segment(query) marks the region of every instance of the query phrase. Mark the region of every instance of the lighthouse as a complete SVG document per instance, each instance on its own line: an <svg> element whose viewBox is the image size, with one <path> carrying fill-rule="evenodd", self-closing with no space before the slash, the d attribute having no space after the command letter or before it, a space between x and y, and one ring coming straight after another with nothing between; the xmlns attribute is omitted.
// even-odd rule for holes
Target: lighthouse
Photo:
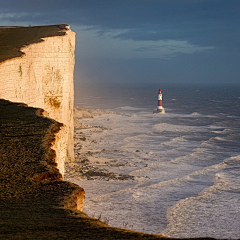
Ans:
<svg viewBox="0 0 240 240"><path fill-rule="evenodd" d="M158 94L158 104L157 111L154 111L154 113L165 113L165 111L162 105L162 93L161 89L159 89Z"/></svg>

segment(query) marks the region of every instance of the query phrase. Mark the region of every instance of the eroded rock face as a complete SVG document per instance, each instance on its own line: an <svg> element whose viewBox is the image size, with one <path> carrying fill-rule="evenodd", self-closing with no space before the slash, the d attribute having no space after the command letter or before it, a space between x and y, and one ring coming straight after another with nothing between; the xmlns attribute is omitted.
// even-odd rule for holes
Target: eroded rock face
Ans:
<svg viewBox="0 0 240 240"><path fill-rule="evenodd" d="M73 145L73 133L74 129L73 118L73 102L74 98L73 81L73 75L75 59L74 60L75 38L75 33L68 29L63 29L65 35L44 38L44 41L26 46L20 50L24 52L24 56L10 59L0 63L0 98L6 99L15 102L21 102L25 103L29 106L41 108L47 112L50 118L54 119L64 124L61 131L57 134L55 143L53 147L56 151L56 160L59 169L62 174L64 173L64 162L74 158Z"/></svg>

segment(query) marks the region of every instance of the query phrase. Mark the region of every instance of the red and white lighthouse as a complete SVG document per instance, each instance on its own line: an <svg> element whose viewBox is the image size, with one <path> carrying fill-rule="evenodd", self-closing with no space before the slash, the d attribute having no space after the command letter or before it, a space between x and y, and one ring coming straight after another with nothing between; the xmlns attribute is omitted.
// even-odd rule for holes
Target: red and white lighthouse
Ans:
<svg viewBox="0 0 240 240"><path fill-rule="evenodd" d="M153 112L156 113L165 113L165 111L162 105L162 93L161 89L159 89L158 94L158 104L157 111Z"/></svg>

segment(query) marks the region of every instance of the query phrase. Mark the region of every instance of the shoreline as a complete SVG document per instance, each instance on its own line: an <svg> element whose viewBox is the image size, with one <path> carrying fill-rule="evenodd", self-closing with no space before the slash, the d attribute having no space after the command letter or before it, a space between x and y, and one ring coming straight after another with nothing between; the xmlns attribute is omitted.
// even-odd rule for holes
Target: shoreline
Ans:
<svg viewBox="0 0 240 240"><path fill-rule="evenodd" d="M101 116L104 114L112 114L116 115L116 113L108 110L96 109L85 109L75 108L74 111L75 134L74 137L75 143L74 141L75 161L73 162L67 162L66 165L67 170L66 173L68 178L75 178L91 180L98 180L98 179L107 181L112 180L132 180L135 178L129 175L123 174L119 174L109 171L105 168L116 164L111 161L107 161L106 159L96 158L92 155L99 154L102 152L106 152L106 149L97 149L89 150L88 146L97 144L97 140L89 140L88 135L96 133L100 133L108 129L104 127L100 126L93 126L85 124L80 121L85 118L93 118L96 116ZM119 151L115 150L116 154Z"/></svg>
<svg viewBox="0 0 240 240"><path fill-rule="evenodd" d="M111 121L117 122L118 116L116 116L107 114L102 116L97 115L96 119L87 119L82 121L85 125L85 129L78 129L74 132L77 139L75 143L76 150L75 154L78 155L80 160L76 157L77 164L69 170L73 170L76 169L68 179L69 180L83 187L86 191L86 199L84 211L91 216L99 217L100 215L103 219L107 219L111 226L127 228L136 231L144 231L146 228L143 221L138 222L138 219L134 224L134 217L138 216L138 210L131 212L124 211L124 209L129 209L130 205L126 202L125 195L128 200L128 195L124 192L135 192L135 186L138 186L138 179L137 175L135 181L132 179L126 179L126 181L120 181L116 178L110 178L106 175L112 173L116 175L121 168L125 173L126 169L126 166L122 165L116 168L113 165L119 164L119 160L113 163L113 161L118 159L118 155L124 156L122 152L115 152L117 148L114 139L110 140L108 137L114 136L116 133L114 129L119 129L119 126L110 124ZM90 170L93 174L89 176L85 174L83 174ZM163 224L164 215L160 215L161 223ZM140 152L135 147L134 151L139 156ZM82 171L82 165L86 168L90 167L86 170ZM122 158L133 157L132 155L126 156ZM134 209L134 203L129 200ZM160 232L164 229L161 224ZM122 199L123 204L117 200ZM118 213L118 206L121 210ZM124 223L128 223L128 226L124 225ZM153 233L148 229L148 233ZM110 145L106 145L108 141ZM121 133L121 130L116 131ZM159 234L155 231L154 234ZM131 162L130 158L127 159ZM117 202L120 205L116 205ZM124 122L122 118L120 119ZM159 230L155 228L154 230Z"/></svg>
<svg viewBox="0 0 240 240"><path fill-rule="evenodd" d="M50 149L52 140L54 142L54 134L58 131L61 124L51 119L38 115L43 111L35 108L28 107L24 104L14 103L4 100L0 100L1 124L1 142L0 146L1 158L1 177L2 181L0 194L1 224L0 239L66 239L166 239L158 235L140 233L124 229L109 227L107 224L88 216L84 213L76 209L76 202L83 197L84 190L75 184L61 180L61 175L56 167L54 160L54 152Z"/></svg>

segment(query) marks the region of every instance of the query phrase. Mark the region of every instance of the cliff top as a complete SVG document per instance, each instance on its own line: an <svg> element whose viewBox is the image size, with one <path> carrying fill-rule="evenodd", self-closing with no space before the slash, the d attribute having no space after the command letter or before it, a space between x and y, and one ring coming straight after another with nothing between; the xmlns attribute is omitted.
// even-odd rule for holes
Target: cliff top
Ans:
<svg viewBox="0 0 240 240"><path fill-rule="evenodd" d="M45 37L60 36L65 35L65 31L69 29L68 25L63 24L61 25L40 26L28 27L0 27L0 63L5 60L17 57L19 57L23 54L20 49L25 46L34 43L36 43L44 40L41 39Z"/></svg>

